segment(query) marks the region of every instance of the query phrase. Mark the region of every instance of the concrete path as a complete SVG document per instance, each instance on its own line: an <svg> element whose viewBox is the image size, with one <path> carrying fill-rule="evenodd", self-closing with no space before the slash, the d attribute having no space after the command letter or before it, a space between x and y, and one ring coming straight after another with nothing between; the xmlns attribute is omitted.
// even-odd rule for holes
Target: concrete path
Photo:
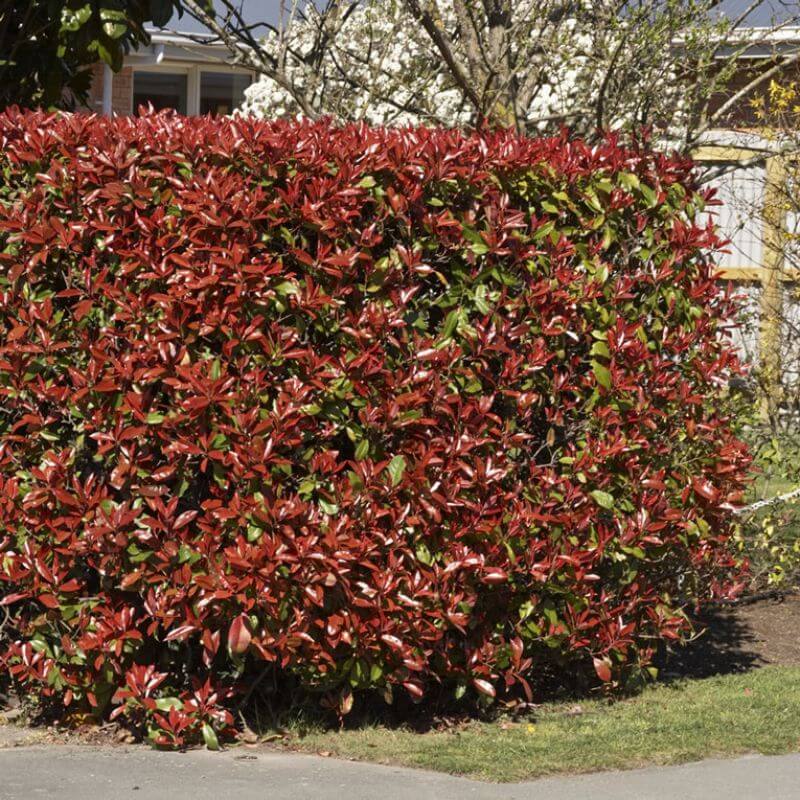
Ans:
<svg viewBox="0 0 800 800"><path fill-rule="evenodd" d="M24 800L40 798L63 800L585 800L706 800L713 797L728 800L798 800L800 796L800 754L774 757L755 756L729 761L709 761L673 767L548 779L519 784L492 785L435 773L287 753L238 749L222 753L195 751L183 754L155 752L144 747L98 748L83 746L37 746L0 749L0 800Z"/></svg>

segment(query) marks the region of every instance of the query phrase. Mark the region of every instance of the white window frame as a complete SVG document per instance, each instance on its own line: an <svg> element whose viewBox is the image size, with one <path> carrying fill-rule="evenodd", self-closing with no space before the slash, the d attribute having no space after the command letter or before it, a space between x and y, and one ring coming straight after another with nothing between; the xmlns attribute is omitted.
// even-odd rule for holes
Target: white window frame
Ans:
<svg viewBox="0 0 800 800"><path fill-rule="evenodd" d="M201 84L201 76L203 72L218 73L223 72L227 73L249 75L252 83L254 76L253 70L236 67L221 63L193 64L177 61L163 61L157 64L132 65L130 113L134 113L133 102L136 72L154 72L187 75L187 105L186 112L187 116L199 116Z"/></svg>

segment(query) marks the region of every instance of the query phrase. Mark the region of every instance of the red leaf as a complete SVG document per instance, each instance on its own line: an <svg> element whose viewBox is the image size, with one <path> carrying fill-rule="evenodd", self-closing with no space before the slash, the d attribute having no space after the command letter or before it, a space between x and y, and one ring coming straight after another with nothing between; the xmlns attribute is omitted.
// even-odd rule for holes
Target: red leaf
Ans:
<svg viewBox="0 0 800 800"><path fill-rule="evenodd" d="M593 662L595 670L599 678L604 682L610 682L612 678L611 666L609 658L600 658L594 657Z"/></svg>
<svg viewBox="0 0 800 800"><path fill-rule="evenodd" d="M423 697L424 691L422 687L418 682L414 681L405 681L402 685L414 698L419 699Z"/></svg>
<svg viewBox="0 0 800 800"><path fill-rule="evenodd" d="M190 510L182 513L176 518L173 524L173 529L177 530L187 525L198 516L199 512L196 510Z"/></svg>
<svg viewBox="0 0 800 800"><path fill-rule="evenodd" d="M77 303L73 308L73 315L76 321L80 321L92 308L93 302L90 298Z"/></svg>
<svg viewBox="0 0 800 800"><path fill-rule="evenodd" d="M348 687L340 692L338 707L339 713L343 716L349 714L353 707L354 697L352 690Z"/></svg>
<svg viewBox="0 0 800 800"><path fill-rule="evenodd" d="M504 570L498 569L490 569L483 575L483 582L490 585L496 585L504 583L508 581L508 575Z"/></svg>
<svg viewBox="0 0 800 800"><path fill-rule="evenodd" d="M523 640L518 636L511 639L510 644L512 655L512 659L515 664L517 664L521 661L524 650Z"/></svg>
<svg viewBox="0 0 800 800"><path fill-rule="evenodd" d="M0 598L0 606L4 606L9 605L20 600L26 599L31 596L29 592L20 592L6 595Z"/></svg>
<svg viewBox="0 0 800 800"><path fill-rule="evenodd" d="M481 693L490 697L495 698L496 696L496 691L493 685L488 681L478 678L473 678L472 681L474 687Z"/></svg>
<svg viewBox="0 0 800 800"><path fill-rule="evenodd" d="M9 332L5 338L7 342L11 342L16 341L24 337L27 333L29 329L27 325L17 325Z"/></svg>
<svg viewBox="0 0 800 800"><path fill-rule="evenodd" d="M392 649L396 651L404 651L404 646L402 642L398 637L389 634L385 634L380 637L382 641L386 644Z"/></svg>
<svg viewBox="0 0 800 800"><path fill-rule="evenodd" d="M707 480L695 477L692 480L693 487L696 493L710 502L716 502L719 496L718 490Z"/></svg>
<svg viewBox="0 0 800 800"><path fill-rule="evenodd" d="M189 635L197 630L197 627L193 625L185 625L172 629L165 638L165 641L180 640L186 639Z"/></svg>
<svg viewBox="0 0 800 800"><path fill-rule="evenodd" d="M246 614L240 614L231 623L228 634L228 647L231 653L236 654L243 654L248 648L252 638L249 619Z"/></svg>

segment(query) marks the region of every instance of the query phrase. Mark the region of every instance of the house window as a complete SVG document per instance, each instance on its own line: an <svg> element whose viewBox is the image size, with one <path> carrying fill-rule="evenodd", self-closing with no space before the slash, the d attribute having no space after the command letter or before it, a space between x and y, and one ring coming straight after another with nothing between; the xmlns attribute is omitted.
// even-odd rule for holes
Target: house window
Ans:
<svg viewBox="0 0 800 800"><path fill-rule="evenodd" d="M248 74L229 72L214 72L205 70L201 72L200 85L200 95L199 112L202 116L206 114L221 115L229 114L243 102L245 89L249 86L251 80Z"/></svg>
<svg viewBox="0 0 800 800"><path fill-rule="evenodd" d="M137 111L140 105L152 104L156 110L167 109L174 109L183 114L187 114L188 83L186 74L155 71L134 71L133 110Z"/></svg>

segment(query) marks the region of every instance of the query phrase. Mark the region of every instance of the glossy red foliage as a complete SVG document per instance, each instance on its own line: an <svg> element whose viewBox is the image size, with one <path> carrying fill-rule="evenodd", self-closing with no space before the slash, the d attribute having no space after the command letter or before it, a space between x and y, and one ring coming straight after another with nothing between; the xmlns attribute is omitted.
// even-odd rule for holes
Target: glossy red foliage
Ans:
<svg viewBox="0 0 800 800"><path fill-rule="evenodd" d="M162 745L186 740L181 707L218 731L231 723L218 708L267 662L349 709L354 690L396 688L422 698L435 682L484 695L532 691L557 670L584 669L610 683L650 656L654 643L687 630L680 603L732 590L736 572L727 544L749 457L732 433L723 398L727 377L739 368L723 333L734 306L718 286L709 252L718 244L711 227L696 222L703 203L688 162L607 141L595 147L563 137L529 141L506 132L469 135L425 129L392 131L324 123L194 119L163 115L116 119L11 111L0 117L0 588L16 629L0 664L30 691L149 719Z"/></svg>

